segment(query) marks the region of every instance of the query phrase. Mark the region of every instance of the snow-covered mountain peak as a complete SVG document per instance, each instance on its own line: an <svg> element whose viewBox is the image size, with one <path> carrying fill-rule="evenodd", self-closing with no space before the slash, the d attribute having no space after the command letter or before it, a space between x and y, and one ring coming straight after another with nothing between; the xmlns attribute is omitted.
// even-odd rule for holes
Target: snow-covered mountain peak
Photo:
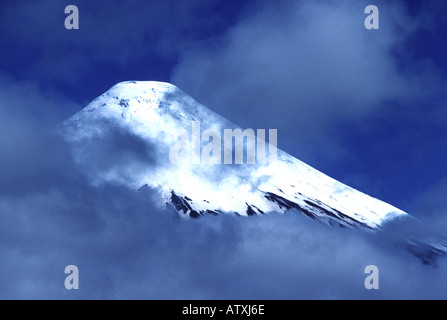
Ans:
<svg viewBox="0 0 447 320"><path fill-rule="evenodd" d="M128 98L141 96L142 95L157 95L171 92L179 90L175 85L166 82L150 81L125 81L116 84L108 90L105 94L112 96L124 96Z"/></svg>
<svg viewBox="0 0 447 320"><path fill-rule="evenodd" d="M178 139L175 133L180 129L191 132L193 122L200 123L201 132L211 128L221 132L225 129L234 130L237 126L200 104L173 85L161 82L145 81L128 81L118 83L64 123L64 137L72 144L75 158L86 170L95 184L110 180L136 189L146 185L160 190L160 203L167 203L182 216L194 217L206 214L236 213L243 216L264 214L268 212L284 212L292 209L330 225L339 224L350 227L373 229L378 228L386 219L407 214L392 206L347 186L314 169L279 149L277 159L266 164L243 165L227 164L194 164L190 163L174 164L170 161L169 152ZM97 162L99 152L109 152L116 148L121 148L112 152L120 154L119 159L106 164ZM208 141L200 141L202 147Z"/></svg>
<svg viewBox="0 0 447 320"><path fill-rule="evenodd" d="M170 83L147 81L128 81L117 84L63 123L62 133L65 139L72 147L73 157L94 184L109 182L120 184L136 190L148 187L152 190L158 190L158 204L170 208L182 217L198 217L204 215L236 214L241 216L262 215L270 213L284 213L291 210L331 226L335 225L375 232L382 229L385 222L398 221L410 216L402 210L343 184L313 168L281 150L277 150L277 157L266 163L246 164L209 164L191 161L173 163L170 157L173 146L179 141L178 130L187 135L191 156L194 144L202 149L215 140L195 134L199 142L194 142L194 127L201 133L210 128L222 136L225 129L234 130L236 125L205 107ZM441 243L423 242L423 246L430 252L447 252L447 247ZM228 146L223 145L222 150L228 150ZM234 146L230 144L230 150L234 152ZM268 151L272 147L266 143ZM417 242L407 241L413 245Z"/></svg>

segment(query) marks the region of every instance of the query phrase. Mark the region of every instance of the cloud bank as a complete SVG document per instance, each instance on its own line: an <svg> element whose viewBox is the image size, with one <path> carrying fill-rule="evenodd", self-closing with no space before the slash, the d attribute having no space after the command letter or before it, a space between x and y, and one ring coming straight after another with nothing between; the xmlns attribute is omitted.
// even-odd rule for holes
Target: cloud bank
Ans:
<svg viewBox="0 0 447 320"><path fill-rule="evenodd" d="M0 265L1 299L79 299L362 299L446 298L447 280L443 276L447 267L445 258L439 259L436 265L426 265L402 247L380 238L344 228L330 228L314 222L295 212L244 218L233 216L208 216L198 219L187 220L179 219L172 211L154 204L157 190L137 191L108 183L92 184L85 173L71 161L70 151L54 135L43 129L42 123L25 111L20 117L8 112L2 104L3 123L15 123L14 130L8 131L8 161L21 164L11 175L11 166L0 166L1 177L10 177L0 181L0 214L1 218ZM64 267L71 264L78 265L80 273L80 290L67 291L64 286ZM365 290L365 267L372 264L378 266L380 273L380 290ZM117 166L124 160L118 154L122 146L106 144L107 151L98 162ZM137 142L129 147L134 151L128 154L139 165L145 158ZM6 94L14 101L18 98L11 92ZM43 98L36 96L34 102Z"/></svg>

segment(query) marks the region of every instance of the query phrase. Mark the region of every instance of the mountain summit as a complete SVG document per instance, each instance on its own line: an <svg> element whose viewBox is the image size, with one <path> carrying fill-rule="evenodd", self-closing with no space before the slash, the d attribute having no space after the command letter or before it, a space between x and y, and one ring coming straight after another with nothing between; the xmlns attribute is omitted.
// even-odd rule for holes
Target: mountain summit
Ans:
<svg viewBox="0 0 447 320"><path fill-rule="evenodd" d="M281 150L277 150L276 158L262 164L215 164L186 161L175 163L171 162L172 149L178 142L178 131L189 132L192 139L195 124L200 124L200 131L211 129L222 134L227 129L233 130L238 129L236 125L200 104L173 85L160 82L140 82L130 81L117 84L63 123L63 136L70 143L76 161L85 171L93 183L113 182L137 189L147 187L157 190L160 205L166 205L184 217L198 217L204 215L236 214L241 216L260 215L272 212L282 213L293 210L331 226L335 225L371 231L380 230L384 222L410 215L393 206L354 189L322 173ZM199 146L203 147L211 141L203 141L203 135ZM110 160L105 163L102 159L105 153ZM442 246L438 250L445 251L446 247ZM268 149L272 150L273 146L268 144Z"/></svg>

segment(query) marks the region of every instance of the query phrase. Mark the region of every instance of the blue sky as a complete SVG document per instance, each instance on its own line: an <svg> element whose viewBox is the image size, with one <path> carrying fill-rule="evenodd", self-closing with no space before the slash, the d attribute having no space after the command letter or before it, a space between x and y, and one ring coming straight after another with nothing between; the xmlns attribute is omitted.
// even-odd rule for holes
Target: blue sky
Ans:
<svg viewBox="0 0 447 320"><path fill-rule="evenodd" d="M73 1L69 3L48 0L26 1L0 2L0 23L2 46L0 53L0 109L4 116L0 123L1 160L3 181L0 186L3 211L11 223L21 227L24 222L17 211L27 217L52 212L50 202L66 209L61 221L70 221L77 208L66 194L82 198L75 188L57 190L59 185L66 178L65 159L55 151L55 145L48 145L42 132L60 123L118 82L129 80L154 80L171 82L209 108L243 127L278 129L278 145L282 149L328 175L424 219L431 219L439 228L446 227L444 194L447 190L447 98L445 92L447 77L447 43L445 39L447 5L442 1L274 1L257 0L245 1L196 0L192 1ZM28 229L38 239L45 253L36 260L51 284L52 277L42 261L54 258L54 265L65 263L50 254L51 248L37 222L9 232L11 238L3 241L3 248L16 243L21 249L16 260L11 258L3 267L2 277L27 259L23 252L36 252L23 236ZM66 255L81 259L89 228L104 236L95 240L102 250L112 238L109 233L119 226L119 206L110 209L115 220L110 225L103 223L104 212L82 207L84 212L92 210L92 216L81 216L68 231L84 230L86 239L73 241L73 252ZM237 259L244 256L246 248L232 247L229 241L222 249L230 266L227 272L253 267L257 258L263 261L261 252L254 252L252 262L239 263ZM234 220L219 222L217 229L198 239L220 241L223 230L246 240L251 236ZM367 4L376 4L380 11L380 30L366 30L362 24L366 16L363 11ZM64 29L64 7L70 4L78 5L80 13L80 30ZM352 235L337 235L339 254L354 255L365 250L376 250L367 240L353 251L343 252L342 240ZM0 296L39 296L39 285L29 280L31 289L3 292ZM398 269L408 263L406 256L393 265L387 254L377 249L375 256ZM169 232L172 236L181 238L194 233L189 224ZM284 272L295 274L297 283L302 284L291 265L303 258L285 260ZM62 222L50 219L51 239L62 237L57 230ZM111 253L96 268L122 257L126 244L115 255ZM413 288L434 275L418 278L424 271L415 266L413 277L420 280ZM319 282L312 297L320 297L326 288ZM207 288L200 297L219 297L219 293ZM290 238L281 239L287 249L297 231L290 230ZM201 275L188 271L179 279L195 279ZM137 233L143 242L154 240L141 230ZM188 268L198 267L182 250ZM273 219L272 226L284 229L286 222ZM123 236L125 242L136 241L128 229ZM344 266L340 263L334 270L334 279L340 276ZM348 285L344 297L360 294ZM318 231L309 225L303 232L304 237ZM50 289L43 296L56 297L60 291ZM259 297L269 297L267 288L259 288ZM89 199L100 207L107 201L90 197ZM400 293L391 288L385 297L397 297ZM246 243L251 246L261 239L259 235ZM210 221L206 220L199 227L208 230ZM102 296L92 288L88 296ZM198 244L206 253L211 251L206 245ZM167 262L174 259L171 255L163 254ZM191 286L190 280L184 280L184 287ZM241 297L251 297L249 292L242 292ZM64 252L62 247L56 246L55 252ZM231 297L229 284L225 297ZM120 265L123 270L134 266ZM248 222L243 225L253 231ZM329 240L323 235L322 244Z"/></svg>

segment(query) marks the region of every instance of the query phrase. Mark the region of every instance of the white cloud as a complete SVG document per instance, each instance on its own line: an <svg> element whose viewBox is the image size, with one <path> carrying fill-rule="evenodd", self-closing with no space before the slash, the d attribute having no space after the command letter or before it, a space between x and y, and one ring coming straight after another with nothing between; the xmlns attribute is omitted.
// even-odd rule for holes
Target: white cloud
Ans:
<svg viewBox="0 0 447 320"><path fill-rule="evenodd" d="M381 29L369 31L364 28L363 21L366 16L363 11L366 4L357 1L337 2L332 1L312 2L299 1L292 3L260 6L255 14L241 21L213 46L206 44L186 51L172 78L173 83L198 100L224 116L244 127L278 128L279 146L291 150L296 150L307 157L323 149L335 159L346 152L335 134L334 125L358 123L382 110L385 102L394 101L408 103L426 96L435 77L429 68L405 67L400 66L394 52L421 23L417 17L410 18L400 3L384 3L379 6L381 14Z"/></svg>

